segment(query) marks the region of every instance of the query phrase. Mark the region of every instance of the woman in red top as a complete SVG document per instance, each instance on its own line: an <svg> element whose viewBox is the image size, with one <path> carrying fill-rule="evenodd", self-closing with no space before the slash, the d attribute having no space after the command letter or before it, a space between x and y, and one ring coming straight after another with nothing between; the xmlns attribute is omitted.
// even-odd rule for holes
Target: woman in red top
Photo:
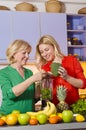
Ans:
<svg viewBox="0 0 86 130"><path fill-rule="evenodd" d="M79 95L78 90L80 88L85 88L85 84L86 82L85 77L83 73L83 70L78 60L73 56L64 56L61 51L59 46L55 39L52 36L48 35L44 35L46 36L42 36L39 41L36 47L36 57L37 65L39 69L43 69L47 72L50 72L51 71L51 67L50 66L52 62L56 62L61 64L61 66L60 66L58 71L59 75L60 76L54 77L52 78L54 79L53 86L53 100L52 102L56 105L58 102L56 92L58 85L64 85L67 89L67 94L66 101L69 105L72 104L79 99Z"/></svg>

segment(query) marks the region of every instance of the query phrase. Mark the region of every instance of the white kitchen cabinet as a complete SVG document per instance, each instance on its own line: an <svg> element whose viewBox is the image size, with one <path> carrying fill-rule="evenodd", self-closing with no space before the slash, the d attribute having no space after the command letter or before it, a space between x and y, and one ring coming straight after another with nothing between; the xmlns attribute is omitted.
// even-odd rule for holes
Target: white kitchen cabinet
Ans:
<svg viewBox="0 0 86 130"><path fill-rule="evenodd" d="M6 11L0 11L0 62L4 62L6 58L5 51L6 53L6 49L11 40L12 25L12 23L11 25L12 21L11 16L12 12Z"/></svg>
<svg viewBox="0 0 86 130"><path fill-rule="evenodd" d="M0 33L2 33L2 39L0 41L3 42L2 47L2 51L1 62L4 59L6 59L5 51L9 43L13 41L14 40L18 39L22 39L27 41L31 44L32 48L32 51L30 55L30 60L33 61L34 61L35 57L35 48L38 41L40 37L40 36L48 34L49 35L51 35L56 39L60 46L64 54L67 54L67 45L66 22L66 16L65 14L49 13L30 12L12 11L8 11L2 12L1 10L2 13L0 15L2 20L2 24L0 24L0 29L1 27ZM5 42L2 41L6 40L5 41ZM5 22L4 20L5 18Z"/></svg>
<svg viewBox="0 0 86 130"><path fill-rule="evenodd" d="M32 13L18 12L13 12L13 39L17 39L21 38L26 40L26 41L30 42L30 43L32 46L32 51L30 55L30 60L34 60L35 54L35 48L38 41L40 37L40 36L48 34L54 36L56 40L57 40L61 47L62 51L66 54L67 54L67 49L66 45L65 44L66 44L66 16L65 14L49 13L34 13L36 12ZM64 46L62 45L65 45L65 46Z"/></svg>
<svg viewBox="0 0 86 130"><path fill-rule="evenodd" d="M13 31L12 38L13 40L18 39L22 39L29 42L32 47L32 51L29 58L31 59L29 60L34 60L35 54L35 47L38 40L40 36L39 21L39 13L31 12L32 13L27 12L23 12L17 11L18 12L13 12L12 15L12 23L13 29L12 27Z"/></svg>
<svg viewBox="0 0 86 130"><path fill-rule="evenodd" d="M9 44L13 41L17 39L22 39L29 42L32 47L32 51L29 58L33 61L35 56L35 46L40 36L39 21L39 13L37 13L33 12L35 13L30 12L32 13L27 12L11 11L1 11L0 14L1 19L0 20L0 35L1 33L0 40L1 44L0 45L1 46L0 49L0 60L1 64L3 62L7 62L6 57L6 56L5 52Z"/></svg>
<svg viewBox="0 0 86 130"><path fill-rule="evenodd" d="M60 46L61 49L64 54L67 55L68 51L67 53L67 40L66 25L66 14L60 13L40 13L40 17L41 25L40 24L41 31L41 35L45 35L48 34L53 36L56 40Z"/></svg>

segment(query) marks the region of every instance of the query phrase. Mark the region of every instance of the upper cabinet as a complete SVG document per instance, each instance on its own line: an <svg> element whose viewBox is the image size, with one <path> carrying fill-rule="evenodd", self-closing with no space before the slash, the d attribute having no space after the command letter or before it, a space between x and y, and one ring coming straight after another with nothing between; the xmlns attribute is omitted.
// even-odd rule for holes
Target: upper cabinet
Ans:
<svg viewBox="0 0 86 130"><path fill-rule="evenodd" d="M0 11L0 60L1 62L5 62L6 58L6 54L4 53L6 53L6 49L11 40L12 26L11 27L12 23L11 25L12 21L11 16L11 12L7 11L2 12L4 11Z"/></svg>
<svg viewBox="0 0 86 130"><path fill-rule="evenodd" d="M60 13L40 13L40 19L41 23L40 27L41 31L41 35L45 35L48 34L53 36L56 40L58 44L59 44L62 51L66 56L68 52L67 51L67 41L66 26L66 14Z"/></svg>
<svg viewBox="0 0 86 130"><path fill-rule="evenodd" d="M1 44L2 42L0 49L1 47L0 56L0 62L2 62L4 58L6 63L6 57L5 52L7 48L8 45L14 40L18 39L22 39L27 41L31 44L32 48L32 51L29 58L31 62L35 60L35 57L36 45L39 39L42 35L47 35L45 34L51 35L56 39L60 46L62 50L65 55L67 54L67 42L66 25L66 14L48 13L34 12L30 12L12 11L0 11L0 35L1 33L0 40Z"/></svg>
<svg viewBox="0 0 86 130"><path fill-rule="evenodd" d="M29 58L30 60L34 60L35 54L35 47L40 36L39 20L39 13L33 12L35 13L31 12L32 13L26 12L21 12L17 11L19 12L13 12L12 15L12 20L13 18L12 23L12 30L13 28L12 34L12 38L13 40L18 39L22 39L28 41L28 43L32 46L32 50L30 55Z"/></svg>
<svg viewBox="0 0 86 130"><path fill-rule="evenodd" d="M32 63L35 59L35 57L36 45L40 37L44 35L52 35L56 40L60 46L61 49L64 54L67 55L69 54L76 55L80 61L86 61L86 52L85 54L86 46L86 15L79 15L59 13L54 13L36 12L32 12L14 11L0 11L0 62L7 62L5 53L8 46L12 41L18 39L22 39L28 41L28 43L30 43L32 47L32 51L29 58Z"/></svg>
<svg viewBox="0 0 86 130"><path fill-rule="evenodd" d="M67 42L68 54L72 54L77 56L80 61L86 61L86 52L85 54L86 48L86 15L69 15L71 14L67 15Z"/></svg>

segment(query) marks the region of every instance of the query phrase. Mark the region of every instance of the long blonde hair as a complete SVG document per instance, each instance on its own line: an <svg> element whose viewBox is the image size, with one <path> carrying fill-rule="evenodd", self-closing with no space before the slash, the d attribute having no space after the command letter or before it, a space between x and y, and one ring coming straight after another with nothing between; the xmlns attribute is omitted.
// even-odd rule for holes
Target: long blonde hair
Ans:
<svg viewBox="0 0 86 130"><path fill-rule="evenodd" d="M36 47L36 64L38 68L42 68L40 67L46 63L46 62L41 55L39 49L39 45L42 44L48 44L53 46L55 50L55 56L62 58L63 58L64 55L62 53L58 43L56 41L51 35L45 35L40 38Z"/></svg>

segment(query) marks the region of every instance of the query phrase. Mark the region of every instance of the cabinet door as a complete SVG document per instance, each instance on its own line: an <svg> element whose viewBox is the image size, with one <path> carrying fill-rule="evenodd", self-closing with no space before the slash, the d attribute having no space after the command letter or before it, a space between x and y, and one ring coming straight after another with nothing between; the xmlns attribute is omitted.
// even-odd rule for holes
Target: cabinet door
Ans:
<svg viewBox="0 0 86 130"><path fill-rule="evenodd" d="M67 54L67 40L66 25L66 15L65 14L55 13L40 13L40 21L41 25L40 23L41 28L40 33L41 31L41 35L47 35L45 34L52 35L54 37L60 46L62 51L66 56Z"/></svg>
<svg viewBox="0 0 86 130"><path fill-rule="evenodd" d="M18 39L22 39L28 41L32 47L32 51L29 58L30 60L34 60L35 56L35 49L36 51L35 47L39 38L40 34L39 23L39 13L31 12L32 13L28 12L22 12L16 11L18 12L13 12L13 22L12 20L13 27L12 36L13 40Z"/></svg>
<svg viewBox="0 0 86 130"><path fill-rule="evenodd" d="M11 32L12 32L11 28L12 30L11 25L11 12L9 11L0 11L0 62L3 63L1 62L6 62L6 53L5 55L6 51L7 48L9 43L10 43L11 39Z"/></svg>

